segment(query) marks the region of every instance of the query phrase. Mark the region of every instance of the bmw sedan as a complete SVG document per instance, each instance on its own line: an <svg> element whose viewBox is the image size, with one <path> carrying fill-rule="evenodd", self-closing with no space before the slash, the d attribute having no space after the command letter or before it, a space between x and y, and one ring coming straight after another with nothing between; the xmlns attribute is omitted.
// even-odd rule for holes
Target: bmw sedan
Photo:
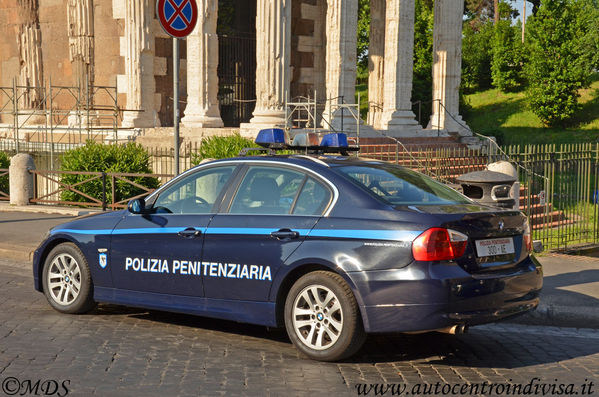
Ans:
<svg viewBox="0 0 599 397"><path fill-rule="evenodd" d="M492 322L536 308L542 284L542 268L531 255L531 233L525 216L517 211L479 205L452 189L425 176L393 164L346 156L316 155L267 155L211 161L186 171L144 199L133 200L125 210L83 217L53 228L34 254L33 265L36 290L43 292L52 308L64 313L85 313L101 302L199 315L272 327L285 327L292 343L309 358L330 361L349 357L361 347L368 333L459 332L467 326Z"/></svg>

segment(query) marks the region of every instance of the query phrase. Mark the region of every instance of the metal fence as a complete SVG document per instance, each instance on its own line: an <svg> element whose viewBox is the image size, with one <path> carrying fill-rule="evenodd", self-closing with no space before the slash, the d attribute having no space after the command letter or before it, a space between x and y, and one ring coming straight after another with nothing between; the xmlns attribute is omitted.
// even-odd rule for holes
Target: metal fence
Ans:
<svg viewBox="0 0 599 397"><path fill-rule="evenodd" d="M34 197L29 201L38 204L56 204L89 207L101 207L103 211L108 208L115 210L121 208L125 208L128 201L145 196L156 189L146 187L143 182L146 177L171 179L174 175L161 174L117 173L91 172L47 171L33 170L29 172L34 175ZM125 197L120 197L117 190L124 185L134 188L135 194ZM50 191L46 188L39 188L41 181L47 187L49 181L55 189ZM99 192L99 197L92 195L91 191ZM68 183L65 178L71 176L72 182ZM89 189L91 184L97 185L95 189ZM67 197L64 193L70 193Z"/></svg>
<svg viewBox="0 0 599 397"><path fill-rule="evenodd" d="M398 144L362 146L361 156L393 162L419 171L446 183L455 183L457 177L469 172L485 169L488 163L503 160L509 161L518 168L520 186L520 209L528 216L534 239L542 240L548 249L564 250L578 245L599 244L599 144L592 143L561 145L518 145L505 147L494 150L472 150L465 148L455 148L445 149L421 147L406 148Z"/></svg>

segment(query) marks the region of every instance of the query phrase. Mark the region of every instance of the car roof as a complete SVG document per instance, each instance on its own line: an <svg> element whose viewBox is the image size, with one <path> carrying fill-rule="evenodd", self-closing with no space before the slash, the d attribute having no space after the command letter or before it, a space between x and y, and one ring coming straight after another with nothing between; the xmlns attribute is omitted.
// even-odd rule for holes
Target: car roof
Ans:
<svg viewBox="0 0 599 397"><path fill-rule="evenodd" d="M281 155L249 156L245 157L239 157L216 160L212 162L203 164L209 164L221 162L228 162L232 161L247 162L262 161L278 163L299 164L306 166L312 166L316 165L322 167L332 168L340 166L353 165L368 165L390 164L385 162L366 158L362 158L354 156L299 154L283 154Z"/></svg>

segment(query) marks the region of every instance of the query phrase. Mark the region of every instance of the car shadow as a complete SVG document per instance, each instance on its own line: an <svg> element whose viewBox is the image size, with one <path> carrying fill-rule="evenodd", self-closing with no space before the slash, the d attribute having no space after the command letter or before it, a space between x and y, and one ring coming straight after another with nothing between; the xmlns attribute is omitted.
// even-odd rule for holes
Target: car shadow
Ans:
<svg viewBox="0 0 599 397"><path fill-rule="evenodd" d="M453 335L437 333L385 335L369 335L363 347L351 358L337 364L357 364L423 361L430 364L487 368L502 368L511 369L543 364L549 364L599 353L599 338L589 340L585 335L564 337L557 332L545 333L537 327L529 327L520 325L472 327L469 333L461 335ZM116 305L100 305L92 314L101 315L125 315L140 320L197 329L210 335L216 342L235 343L239 337L256 339L267 344L260 348L281 354L289 358L301 357L293 347L284 329L259 326L197 316L150 310L134 309ZM542 346L554 347L546 349Z"/></svg>

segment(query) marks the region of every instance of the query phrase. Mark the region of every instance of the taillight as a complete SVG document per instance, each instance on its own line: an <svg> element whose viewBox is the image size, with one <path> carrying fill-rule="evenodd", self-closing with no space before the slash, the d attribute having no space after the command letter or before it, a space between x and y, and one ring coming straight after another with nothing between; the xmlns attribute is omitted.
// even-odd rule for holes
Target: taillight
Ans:
<svg viewBox="0 0 599 397"><path fill-rule="evenodd" d="M440 228L432 228L425 231L414 240L412 244L412 250L415 260L422 261L428 261L451 260L458 258L464 254L467 244L468 238L466 235L450 229Z"/></svg>
<svg viewBox="0 0 599 397"><path fill-rule="evenodd" d="M532 241L530 225L527 219L524 222L523 243L524 246L527 251L528 252L532 252Z"/></svg>

